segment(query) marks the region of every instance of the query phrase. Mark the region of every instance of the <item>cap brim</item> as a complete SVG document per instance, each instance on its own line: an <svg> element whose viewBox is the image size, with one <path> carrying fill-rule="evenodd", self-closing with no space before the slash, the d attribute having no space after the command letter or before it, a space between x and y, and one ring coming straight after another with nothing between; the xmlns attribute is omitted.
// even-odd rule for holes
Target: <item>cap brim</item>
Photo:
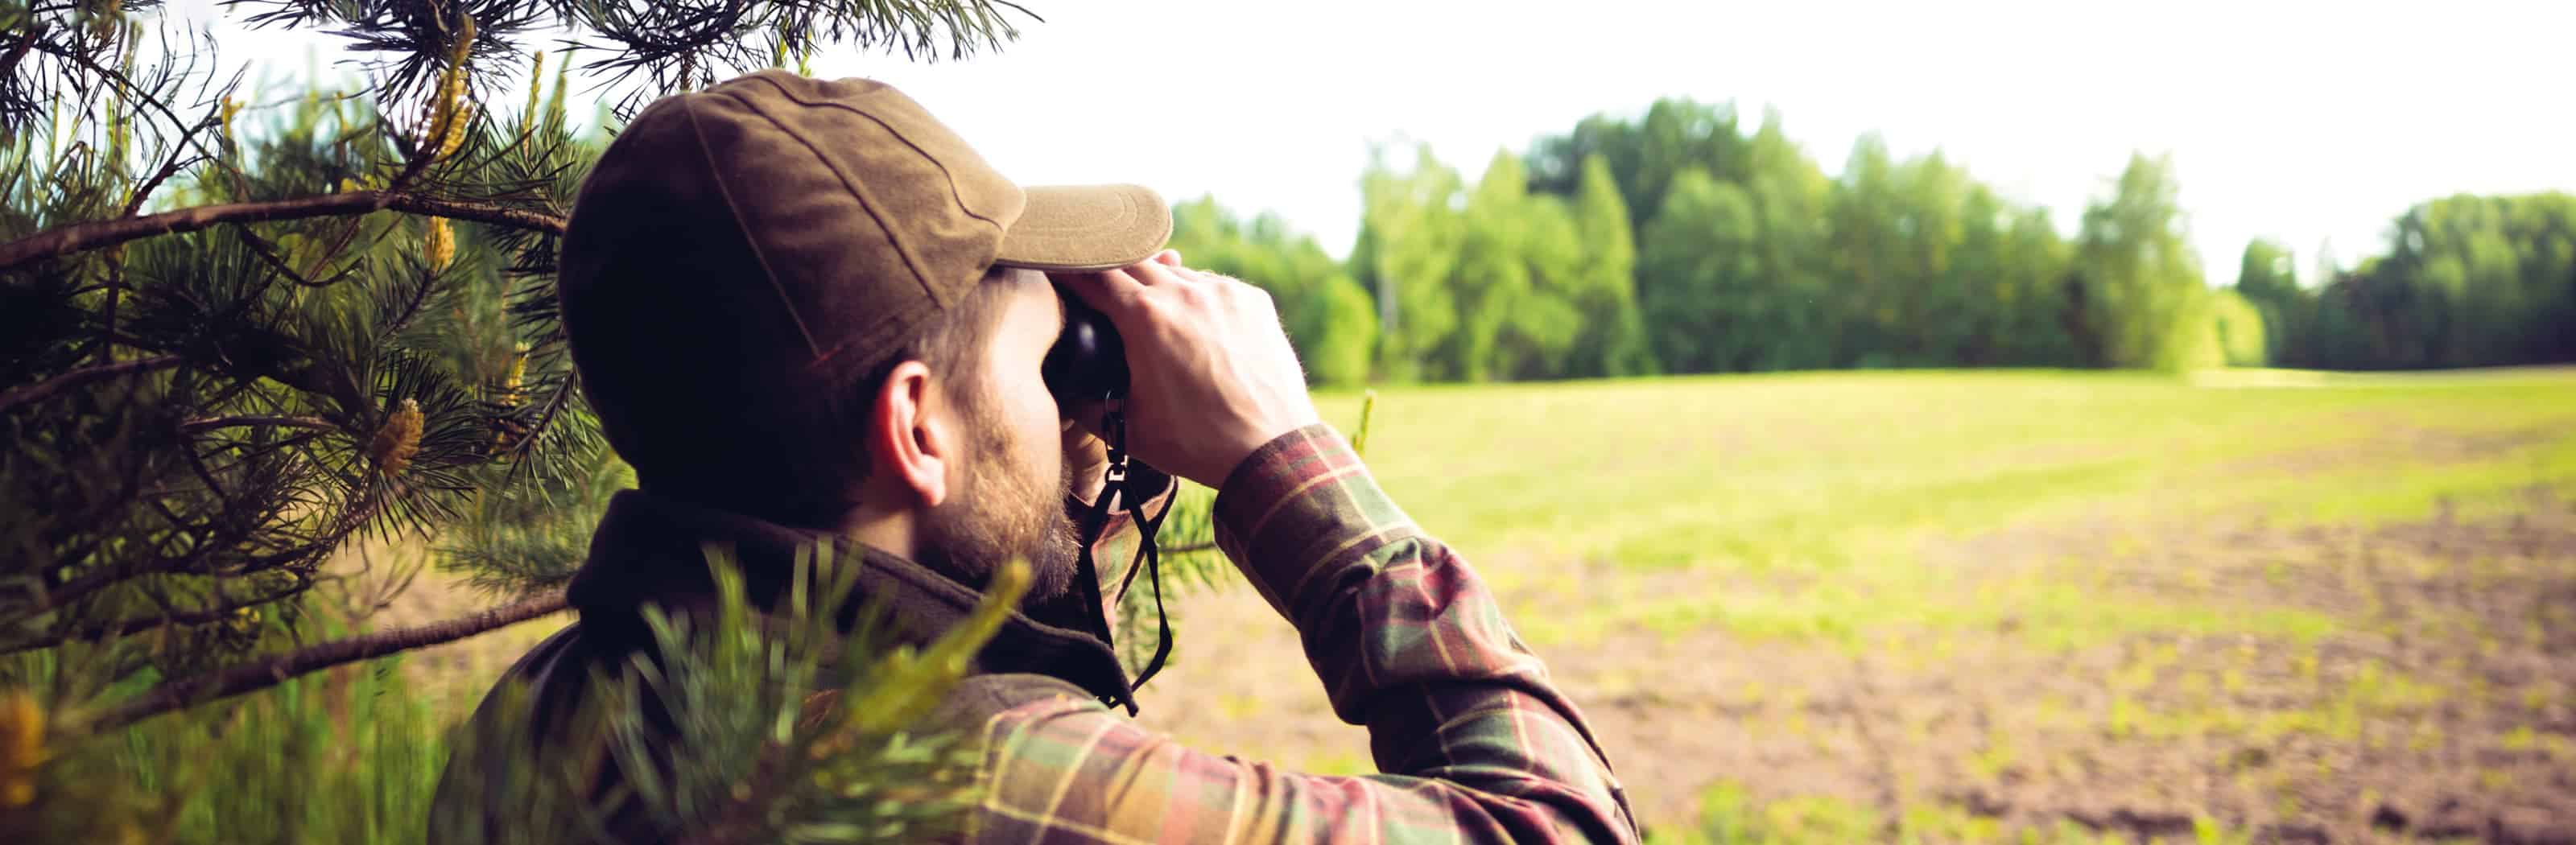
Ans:
<svg viewBox="0 0 2576 845"><path fill-rule="evenodd" d="M1024 188L1026 202L1022 214L1005 232L994 264L1048 271L1089 271L1123 267L1148 259L1165 246L1174 227L1169 207L1156 192L1139 185L1092 185L1088 186L1040 186Z"/></svg>

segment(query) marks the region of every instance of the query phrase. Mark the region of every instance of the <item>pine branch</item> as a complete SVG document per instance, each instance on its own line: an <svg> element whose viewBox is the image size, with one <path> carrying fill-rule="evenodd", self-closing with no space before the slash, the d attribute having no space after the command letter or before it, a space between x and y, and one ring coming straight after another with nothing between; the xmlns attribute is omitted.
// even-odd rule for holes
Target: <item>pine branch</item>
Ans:
<svg viewBox="0 0 2576 845"><path fill-rule="evenodd" d="M566 609L563 592L551 591L516 603L436 623L384 631L317 645L259 662L161 684L139 697L109 709L92 719L87 727L95 731L110 731L162 713L273 687L295 677L341 665L458 640Z"/></svg>
<svg viewBox="0 0 2576 845"><path fill-rule="evenodd" d="M22 53L31 46L36 52L52 56L96 75L124 92L129 100L157 111L175 128L183 133L179 140L182 145L194 147L200 157L212 161L222 161L218 152L207 148L187 121L152 91L115 68L99 64L94 58L75 50L60 47L37 39L38 32L31 28L18 51Z"/></svg>
<svg viewBox="0 0 2576 845"><path fill-rule="evenodd" d="M10 78L14 75L18 66L34 45L39 34L36 28L31 26L22 32L14 45L9 48L5 55L0 55L0 79Z"/></svg>
<svg viewBox="0 0 2576 845"><path fill-rule="evenodd" d="M150 558L134 557L96 567L46 586L58 577L50 574L34 581L34 585L15 588L28 599L24 607L5 607L8 616L0 619L0 629L69 607L83 599L120 584L161 573L226 576L236 573L209 570L196 564L210 548L206 543L195 544L195 550L175 557L159 554L157 542ZM314 554L337 545L355 530L357 520L344 513L330 535L274 553L244 557L247 566L235 572L259 571ZM166 504L154 497L143 500L161 510L182 527L187 522L168 512ZM371 506L372 497L362 493L361 507ZM164 535L163 542L176 539L175 535Z"/></svg>
<svg viewBox="0 0 2576 845"><path fill-rule="evenodd" d="M241 415L187 420L181 424L182 430L191 432L208 429L243 426L269 425L291 427L325 431L342 431L341 427L327 420L309 416L253 415Z"/></svg>
<svg viewBox="0 0 2576 845"><path fill-rule="evenodd" d="M390 210L490 224L549 234L563 233L565 218L540 211L482 202L448 199L409 193L353 192L277 200L207 205L139 217L71 224L0 244L0 271L29 261L93 250L154 236L194 231L224 223L242 223L357 215Z"/></svg>
<svg viewBox="0 0 2576 845"><path fill-rule="evenodd" d="M301 586L240 602L232 602L216 608L185 611L169 611L92 624L0 647L0 655L51 647L74 641L90 642L126 636L164 627L192 627L233 620L243 610L276 603L302 594Z"/></svg>
<svg viewBox="0 0 2576 845"><path fill-rule="evenodd" d="M76 370L33 384L14 388L0 394L0 411L6 411L20 405L41 400L65 389L121 376L170 368L183 363L184 358L175 354L95 366Z"/></svg>

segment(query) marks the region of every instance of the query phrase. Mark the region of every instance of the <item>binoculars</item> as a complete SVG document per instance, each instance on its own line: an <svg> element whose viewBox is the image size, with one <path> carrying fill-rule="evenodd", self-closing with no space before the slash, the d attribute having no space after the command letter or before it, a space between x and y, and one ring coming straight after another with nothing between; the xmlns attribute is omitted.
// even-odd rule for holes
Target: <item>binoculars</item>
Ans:
<svg viewBox="0 0 2576 845"><path fill-rule="evenodd" d="M1061 407L1070 409L1080 404L1123 398L1129 386L1129 374L1122 344L1110 320L1075 297L1058 292L1066 310L1064 328L1042 362L1042 379Z"/></svg>
<svg viewBox="0 0 2576 845"><path fill-rule="evenodd" d="M1158 531L1171 509L1169 498L1158 512L1145 513L1145 501L1171 488L1171 477L1126 455L1124 415L1112 409L1101 422L1110 462L1102 488L1089 513L1080 519L1074 595L1079 599L1074 622L1105 644L1115 644L1103 596L1119 601L1141 569L1153 586L1159 631L1155 651L1137 674L1126 695L1105 697L1103 703L1124 704L1132 715L1137 711L1132 691L1154 676L1165 664L1173 643L1160 587ZM1124 398L1130 386L1129 373L1122 343L1110 320L1075 297L1059 294L1066 312L1063 330L1042 361L1042 380L1066 412L1086 404ZM1114 502L1132 514L1138 537L1135 560L1111 584L1104 584L1093 550L1107 523Z"/></svg>

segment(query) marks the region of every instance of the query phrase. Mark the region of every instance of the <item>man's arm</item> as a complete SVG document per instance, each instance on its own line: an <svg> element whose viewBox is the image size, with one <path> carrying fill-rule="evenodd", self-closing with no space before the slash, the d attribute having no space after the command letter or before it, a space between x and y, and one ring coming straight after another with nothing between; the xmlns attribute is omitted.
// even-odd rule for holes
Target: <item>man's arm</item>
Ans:
<svg viewBox="0 0 2576 845"><path fill-rule="evenodd" d="M1217 489L1218 542L1271 603L1294 624L1339 716L1369 729L1380 776L1322 778L1191 750L1117 717L1083 696L1038 694L995 703L985 723L987 795L975 829L989 841L1377 841L1634 840L1638 833L1607 763L1574 707L1548 682L1543 667L1512 634L1478 577L1444 545L1425 535L1390 502L1340 436L1322 424L1268 294L1241 281L1185 269L1170 250L1132 267L1059 279L1064 288L1111 319L1124 343L1131 376L1126 408L1131 451L1140 460Z"/></svg>
<svg viewBox="0 0 2576 845"><path fill-rule="evenodd" d="M1220 545L1300 632L1307 654L1343 720L1368 727L1380 776L1319 777L1188 749L1077 695L1048 696L1003 710L985 725L987 792L972 825L977 841L1140 842L1634 841L1638 835L1621 791L1577 710L1548 682L1543 666L1508 629L1493 598L1465 562L1414 526L1380 490L1339 434L1320 423L1290 432L1256 450L1225 479L1215 508Z"/></svg>

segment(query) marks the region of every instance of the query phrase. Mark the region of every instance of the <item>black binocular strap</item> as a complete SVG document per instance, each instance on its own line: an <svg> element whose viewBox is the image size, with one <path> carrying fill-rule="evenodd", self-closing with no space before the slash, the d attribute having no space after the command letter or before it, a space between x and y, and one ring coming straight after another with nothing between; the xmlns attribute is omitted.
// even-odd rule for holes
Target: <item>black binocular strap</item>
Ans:
<svg viewBox="0 0 2576 845"><path fill-rule="evenodd" d="M1158 621L1158 643L1155 651L1130 688L1139 688L1158 673L1165 664L1174 644L1160 584L1158 532L1161 525L1172 509L1177 497L1176 489L1173 496L1166 499L1161 509L1149 517L1144 514L1141 505L1131 509L1139 534L1138 554L1141 558L1153 590ZM1137 567L1133 560L1120 589L1122 599L1128 585L1132 584Z"/></svg>
<svg viewBox="0 0 2576 845"><path fill-rule="evenodd" d="M1109 462L1103 485L1082 525L1074 579L1091 614L1092 633L1115 648L1115 636L1110 626L1093 551L1112 514L1112 502L1127 510L1138 529L1139 541L1136 556L1121 581L1117 592L1122 599L1140 567L1146 570L1153 587L1158 624L1157 649L1132 683L1123 701L1105 700L1107 704L1123 704L1133 717L1139 710L1132 693L1160 671L1172 650L1173 640L1160 584L1158 534L1177 497L1167 498L1162 508L1148 516L1144 511L1141 498L1161 491L1139 491L1128 489L1138 479L1127 472L1123 417L1113 411L1106 421Z"/></svg>

